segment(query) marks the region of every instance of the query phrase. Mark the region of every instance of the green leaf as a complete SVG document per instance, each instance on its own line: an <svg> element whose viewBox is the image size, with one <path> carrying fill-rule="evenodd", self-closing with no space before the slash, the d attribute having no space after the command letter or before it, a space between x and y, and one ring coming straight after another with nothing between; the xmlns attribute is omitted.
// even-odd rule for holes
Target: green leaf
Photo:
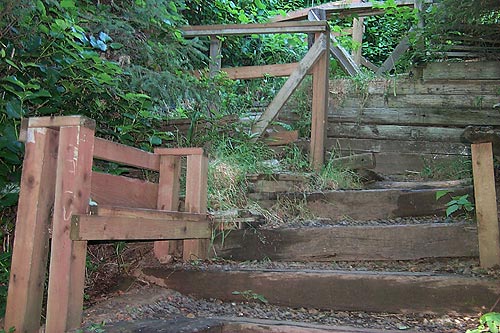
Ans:
<svg viewBox="0 0 500 333"><path fill-rule="evenodd" d="M110 47L115 50L121 49L123 46L123 44L116 42L109 44Z"/></svg>
<svg viewBox="0 0 500 333"><path fill-rule="evenodd" d="M72 8L76 8L74 0L61 0L61 2L60 4L62 8L70 9Z"/></svg>
<svg viewBox="0 0 500 333"><path fill-rule="evenodd" d="M46 15L46 10L44 5L42 1L40 0L38 0L36 3L36 7L39 12L41 13L42 17L45 17Z"/></svg>
<svg viewBox="0 0 500 333"><path fill-rule="evenodd" d="M11 118L16 119L20 119L22 116L22 110L21 105L19 101L10 101L6 103L6 109L7 115Z"/></svg>
<svg viewBox="0 0 500 333"><path fill-rule="evenodd" d="M459 206L455 204L450 206L446 209L446 216L448 217L452 215L450 214L452 214L460 209L460 206Z"/></svg>
<svg viewBox="0 0 500 333"><path fill-rule="evenodd" d="M259 0L255 0L255 6L256 4L257 8L262 9L266 9L266 6Z"/></svg>
<svg viewBox="0 0 500 333"><path fill-rule="evenodd" d="M154 146L157 146L162 144L162 139L158 137L153 135L149 139L150 144Z"/></svg>
<svg viewBox="0 0 500 333"><path fill-rule="evenodd" d="M112 38L107 34L101 31L99 34L99 39L105 43L108 42L112 41Z"/></svg>
<svg viewBox="0 0 500 333"><path fill-rule="evenodd" d="M442 197L451 192L450 190L439 190L437 191L436 192L436 200L438 200Z"/></svg>

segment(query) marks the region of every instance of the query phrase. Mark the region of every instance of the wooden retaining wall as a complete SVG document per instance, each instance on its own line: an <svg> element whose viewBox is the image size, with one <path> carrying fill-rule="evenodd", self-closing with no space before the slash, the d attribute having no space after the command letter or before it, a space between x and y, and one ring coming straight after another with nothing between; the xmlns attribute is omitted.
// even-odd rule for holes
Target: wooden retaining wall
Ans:
<svg viewBox="0 0 500 333"><path fill-rule="evenodd" d="M375 171L388 174L403 173L407 171L421 171L424 166L438 160L447 160L462 156L470 156L470 145L461 142L460 136L467 125L484 125L500 127L500 62L464 62L462 63L435 63L414 70L410 76L362 82L350 79L330 81L330 102L328 118L326 150L343 155L371 152L375 153L376 163Z"/></svg>

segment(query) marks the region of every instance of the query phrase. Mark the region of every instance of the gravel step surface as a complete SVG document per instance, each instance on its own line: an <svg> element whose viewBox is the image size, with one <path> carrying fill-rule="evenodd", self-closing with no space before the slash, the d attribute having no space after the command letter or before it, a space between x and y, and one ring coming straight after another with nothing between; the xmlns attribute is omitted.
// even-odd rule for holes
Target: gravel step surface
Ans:
<svg viewBox="0 0 500 333"><path fill-rule="evenodd" d="M293 308L276 306L259 302L225 302L215 299L197 299L180 294L174 291L153 286L146 286L108 300L85 311L84 319L84 332L95 332L96 323L105 329L106 324L123 321L134 321L156 319L167 319L179 317L194 318L232 317L264 319L310 323L328 325L349 326L363 328L426 332L464 332L468 329L477 326L477 317L463 316L456 314L444 315L375 313L351 311L335 311L310 308Z"/></svg>

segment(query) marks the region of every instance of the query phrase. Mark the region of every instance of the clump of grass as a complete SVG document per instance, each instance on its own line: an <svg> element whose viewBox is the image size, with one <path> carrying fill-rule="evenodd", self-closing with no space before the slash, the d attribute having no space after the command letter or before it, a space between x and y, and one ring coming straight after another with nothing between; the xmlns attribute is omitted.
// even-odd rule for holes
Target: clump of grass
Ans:
<svg viewBox="0 0 500 333"><path fill-rule="evenodd" d="M361 183L358 174L351 169L335 164L335 155L331 153L329 160L319 172L314 174L310 185L312 190L318 191L344 189L356 189L361 188Z"/></svg>
<svg viewBox="0 0 500 333"><path fill-rule="evenodd" d="M424 168L420 174L424 179L441 180L456 180L470 178L472 177L472 163L470 157L461 156L450 160L424 160Z"/></svg>
<svg viewBox="0 0 500 333"><path fill-rule="evenodd" d="M247 193L248 191L248 184L246 176L253 173L269 173L273 170L264 162L273 157L273 151L262 143L258 142L252 142L248 139L242 139L222 138L213 149L213 157L209 166L208 185L208 205L211 210L227 210L233 208L245 208L248 203Z"/></svg>
<svg viewBox="0 0 500 333"><path fill-rule="evenodd" d="M208 206L213 210L227 210L232 208L245 207L247 203L247 198L246 194L248 186L244 172L239 166L220 159L216 159L210 163L208 181L209 185L208 198Z"/></svg>
<svg viewBox="0 0 500 333"><path fill-rule="evenodd" d="M309 161L307 157L304 153L301 148L294 144L292 144L285 147L281 155L282 167L292 172L310 172L310 165Z"/></svg>

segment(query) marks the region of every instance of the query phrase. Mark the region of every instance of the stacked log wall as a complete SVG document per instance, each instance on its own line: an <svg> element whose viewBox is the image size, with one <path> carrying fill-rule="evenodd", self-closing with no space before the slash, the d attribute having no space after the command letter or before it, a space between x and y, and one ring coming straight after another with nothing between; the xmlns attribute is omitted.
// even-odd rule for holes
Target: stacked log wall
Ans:
<svg viewBox="0 0 500 333"><path fill-rule="evenodd" d="M470 156L470 145L462 142L460 136L467 125L480 125L500 128L500 62L465 62L463 63L435 63L416 69L409 75L366 81L343 79L330 81L330 106L328 118L327 141L327 151L339 155L345 155L371 152L375 154L376 164L376 171L385 174L396 174L411 171L419 172L427 165L437 161L454 159L461 156Z"/></svg>

